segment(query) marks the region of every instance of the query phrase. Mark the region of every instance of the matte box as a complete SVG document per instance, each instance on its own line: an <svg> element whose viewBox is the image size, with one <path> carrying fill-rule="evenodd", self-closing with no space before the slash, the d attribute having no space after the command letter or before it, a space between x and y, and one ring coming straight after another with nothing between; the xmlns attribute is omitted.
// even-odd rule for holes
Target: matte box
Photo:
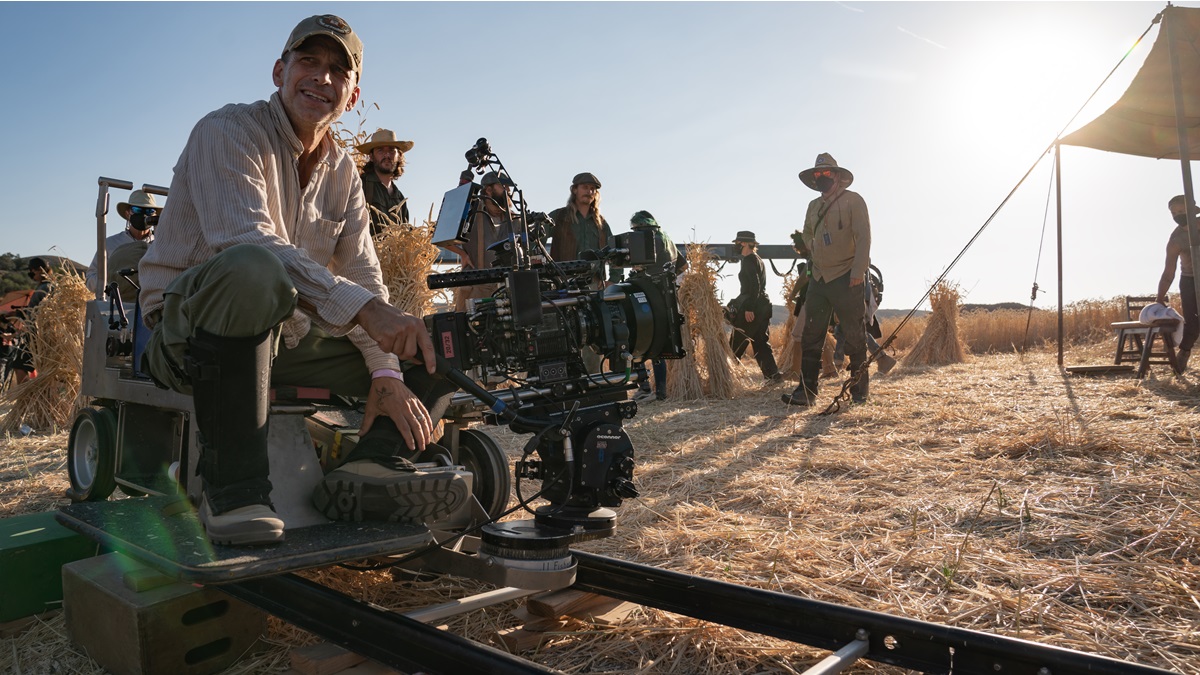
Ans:
<svg viewBox="0 0 1200 675"><path fill-rule="evenodd" d="M61 607L63 597L61 567L65 564L98 554L97 543L56 523L54 512L46 512L0 519L0 623Z"/></svg>

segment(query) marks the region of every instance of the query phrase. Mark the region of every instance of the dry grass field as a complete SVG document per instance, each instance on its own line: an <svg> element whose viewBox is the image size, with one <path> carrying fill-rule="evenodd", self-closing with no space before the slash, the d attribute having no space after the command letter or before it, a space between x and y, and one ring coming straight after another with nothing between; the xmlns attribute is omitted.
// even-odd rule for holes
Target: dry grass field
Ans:
<svg viewBox="0 0 1200 675"><path fill-rule="evenodd" d="M785 407L778 398L795 384L762 385L750 368L737 376L750 386L736 400L714 402L650 402L628 426L639 452L638 484L643 496L622 506L618 536L579 547L601 554L805 597L1021 638L1200 675L1200 455L1197 439L1200 374L1175 377L1158 365L1147 379L1069 376L1058 370L1052 344L1019 356L1010 347L1023 336L1025 315L1016 334L987 317L997 338L981 348L972 337L972 317L959 320L976 352L965 364L900 369L873 379L871 401L831 416ZM524 656L571 673L789 673L801 671L825 655L801 646L645 609L613 628L573 624ZM63 433L0 441L0 517L57 507L67 484ZM66 640L61 615L0 641L0 673L102 673ZM336 568L308 573L358 598L400 610L477 592L481 585L449 578L400 584L384 572L360 573ZM314 638L276 621L260 652L247 655L230 673L284 672L288 647ZM481 640L516 622L508 605L450 622L450 630ZM1067 364L1108 362L1113 339L1084 327L1072 335ZM909 324L900 355L920 334L920 324ZM861 663L852 672L899 672L893 668ZM1103 326L1114 318L1108 305L1089 324ZM835 387L827 380L821 398L826 402Z"/></svg>

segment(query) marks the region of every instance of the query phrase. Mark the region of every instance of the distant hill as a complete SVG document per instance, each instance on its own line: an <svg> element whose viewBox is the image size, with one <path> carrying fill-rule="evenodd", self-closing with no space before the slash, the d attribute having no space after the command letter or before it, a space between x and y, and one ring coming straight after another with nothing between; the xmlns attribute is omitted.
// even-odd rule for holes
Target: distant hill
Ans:
<svg viewBox="0 0 1200 675"><path fill-rule="evenodd" d="M1027 310L1029 305L1013 302L1003 302L1005 303L985 304L963 304L959 310L963 313L975 311L986 311L988 312L1000 310Z"/></svg>
<svg viewBox="0 0 1200 675"><path fill-rule="evenodd" d="M32 289L36 285L28 275L28 261L34 257L40 257L48 263L52 268L59 269L66 268L74 270L83 275L88 267L65 257L51 255L29 256L22 256L12 253L2 253L0 257L0 296L10 291Z"/></svg>

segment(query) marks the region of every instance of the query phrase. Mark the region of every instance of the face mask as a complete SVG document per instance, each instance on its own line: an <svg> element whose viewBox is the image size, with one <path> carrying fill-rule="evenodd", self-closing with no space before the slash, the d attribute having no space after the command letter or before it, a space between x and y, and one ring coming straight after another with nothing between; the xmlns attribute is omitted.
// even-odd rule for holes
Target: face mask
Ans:
<svg viewBox="0 0 1200 675"><path fill-rule="evenodd" d="M834 181L832 177L823 176L816 179L815 184L819 192L824 193L829 191L834 186Z"/></svg>
<svg viewBox="0 0 1200 675"><path fill-rule="evenodd" d="M1184 213L1173 215L1173 220L1179 225L1183 226L1187 224L1187 215L1188 214Z"/></svg>

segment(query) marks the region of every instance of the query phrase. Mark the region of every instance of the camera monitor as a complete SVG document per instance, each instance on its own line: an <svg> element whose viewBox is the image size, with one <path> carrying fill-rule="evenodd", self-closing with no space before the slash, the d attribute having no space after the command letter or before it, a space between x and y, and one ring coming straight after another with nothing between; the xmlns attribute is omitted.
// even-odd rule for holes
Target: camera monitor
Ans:
<svg viewBox="0 0 1200 675"><path fill-rule="evenodd" d="M440 245L453 242L465 243L470 233L470 225L468 221L468 216L472 195L478 187L473 183L466 183L446 192L439 212L432 240L433 245Z"/></svg>

